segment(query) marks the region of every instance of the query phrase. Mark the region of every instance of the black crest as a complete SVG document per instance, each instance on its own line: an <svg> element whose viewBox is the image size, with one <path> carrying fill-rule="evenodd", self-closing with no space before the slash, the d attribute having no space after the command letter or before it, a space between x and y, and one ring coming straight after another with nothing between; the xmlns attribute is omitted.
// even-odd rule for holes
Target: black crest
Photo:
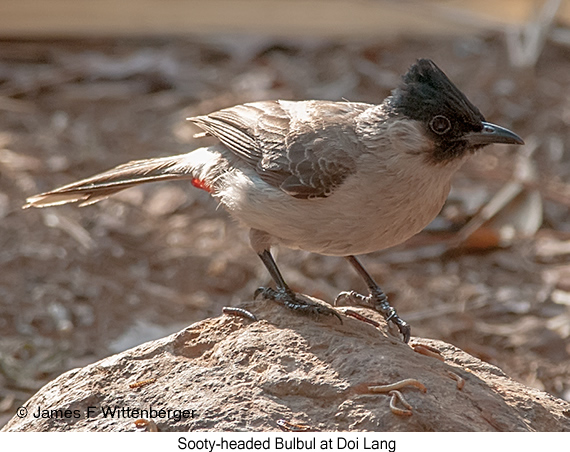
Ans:
<svg viewBox="0 0 570 452"><path fill-rule="evenodd" d="M388 101L392 114L399 115L425 123L428 131L440 146L442 151L446 150L451 154L459 155L459 150L457 141L470 132L477 132L482 130L484 118L480 112L437 66L434 62L428 59L419 59L403 77L401 85L394 91ZM454 155L440 155L442 159Z"/></svg>
<svg viewBox="0 0 570 452"><path fill-rule="evenodd" d="M480 112L437 66L434 62L428 59L419 59L403 77L403 83L392 93L391 104L395 112L402 114L412 119L428 122L435 116L439 115L450 116L470 125L478 125L485 120Z"/></svg>

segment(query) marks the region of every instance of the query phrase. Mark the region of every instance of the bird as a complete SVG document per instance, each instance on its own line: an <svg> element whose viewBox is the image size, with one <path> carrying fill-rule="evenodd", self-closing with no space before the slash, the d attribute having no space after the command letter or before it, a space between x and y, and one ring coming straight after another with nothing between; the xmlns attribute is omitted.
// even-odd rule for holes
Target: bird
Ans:
<svg viewBox="0 0 570 452"><path fill-rule="evenodd" d="M255 293L301 313L340 316L335 309L299 296L287 284L270 250L277 245L324 255L344 257L364 280L369 294L346 291L340 293L334 304L341 299L379 311L388 322L396 325L405 343L411 336L411 326L397 315L382 289L356 256L392 247L405 241L425 228L440 212L449 193L452 176L473 153L493 143L520 145L525 144L518 135L508 129L486 121L481 113L432 60L423 58L412 64L397 87L379 104L344 101L310 100L297 101L277 100L247 103L187 119L201 130L195 137L214 136L216 142L179 155L131 161L99 174L28 198L24 207L44 207L76 202L81 206L93 204L129 187L148 182L186 179L194 186L207 192L249 231L250 243L274 281L275 288L261 287Z"/></svg>

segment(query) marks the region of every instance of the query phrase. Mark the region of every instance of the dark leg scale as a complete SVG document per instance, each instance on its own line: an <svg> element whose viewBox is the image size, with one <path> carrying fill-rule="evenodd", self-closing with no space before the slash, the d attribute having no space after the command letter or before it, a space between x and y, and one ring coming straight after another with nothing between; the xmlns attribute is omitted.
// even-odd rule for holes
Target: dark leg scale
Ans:
<svg viewBox="0 0 570 452"><path fill-rule="evenodd" d="M365 296L354 291L345 292L341 292L335 300L334 305L337 305L339 301L344 299L348 300L351 304L368 308L373 309L382 314L386 320L396 325L403 337L405 343L409 342L411 335L411 329L410 325L398 316L395 309L389 303L387 297L383 291L367 272L359 261L353 256L347 256L346 259L350 262L365 281L370 291L369 295Z"/></svg>

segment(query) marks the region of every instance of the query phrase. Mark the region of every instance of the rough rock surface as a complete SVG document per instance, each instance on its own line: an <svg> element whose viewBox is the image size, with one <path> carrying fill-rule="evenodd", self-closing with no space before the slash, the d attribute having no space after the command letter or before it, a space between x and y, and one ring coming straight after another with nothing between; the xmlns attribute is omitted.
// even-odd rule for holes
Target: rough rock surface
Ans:
<svg viewBox="0 0 570 452"><path fill-rule="evenodd" d="M356 318L343 317L343 324L333 317L313 319L291 312L271 302L259 300L242 305L258 316L258 321L227 315L198 322L171 336L144 344L80 369L69 371L45 386L26 403L27 415L20 419L16 414L3 431L131 431L144 424L152 430L167 431L279 431L279 423L302 424L315 431L570 431L570 404L543 392L523 386L506 376L501 370L443 342L413 338L412 343L437 347L446 361L418 353L387 331L384 322L366 310L358 311L381 322L379 329ZM412 415L404 416L392 413L389 394L368 394L368 384L388 384L410 378L415 378L427 387L425 394L415 387L405 387L400 390L412 408ZM155 410L151 425L139 418L149 419L153 413L136 413L133 409ZM461 390L449 372L463 377L465 384ZM114 417L101 411L117 408ZM188 410L185 414L175 410Z"/></svg>

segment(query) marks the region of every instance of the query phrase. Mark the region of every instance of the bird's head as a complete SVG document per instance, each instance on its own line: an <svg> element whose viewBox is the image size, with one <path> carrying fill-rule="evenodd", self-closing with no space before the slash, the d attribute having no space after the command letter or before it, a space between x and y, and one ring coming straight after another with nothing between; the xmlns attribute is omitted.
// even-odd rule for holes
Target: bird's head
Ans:
<svg viewBox="0 0 570 452"><path fill-rule="evenodd" d="M387 100L389 110L393 116L417 121L425 130L425 134L433 144L430 148L430 160L435 163L444 163L455 160L492 143L517 144L524 144L523 140L516 134L505 128L486 122L484 116L430 59L419 59L403 77L403 81Z"/></svg>

